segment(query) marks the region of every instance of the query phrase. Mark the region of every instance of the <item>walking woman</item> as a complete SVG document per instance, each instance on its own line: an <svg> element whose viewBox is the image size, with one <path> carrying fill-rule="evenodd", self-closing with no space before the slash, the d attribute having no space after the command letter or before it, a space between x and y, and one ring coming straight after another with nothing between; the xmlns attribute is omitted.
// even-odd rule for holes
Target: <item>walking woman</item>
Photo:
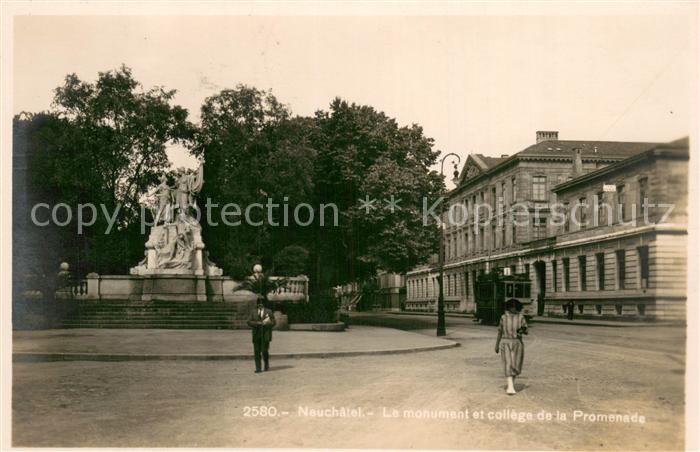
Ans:
<svg viewBox="0 0 700 452"><path fill-rule="evenodd" d="M506 391L508 395L512 395L516 393L514 386L514 378L521 374L524 354L524 345L522 339L522 335L527 333L527 324L524 317L521 313L522 305L517 299L508 299L505 305L506 312L501 317L498 329L498 334L495 348L495 352L500 353L504 368L505 377L507 378L507 386Z"/></svg>

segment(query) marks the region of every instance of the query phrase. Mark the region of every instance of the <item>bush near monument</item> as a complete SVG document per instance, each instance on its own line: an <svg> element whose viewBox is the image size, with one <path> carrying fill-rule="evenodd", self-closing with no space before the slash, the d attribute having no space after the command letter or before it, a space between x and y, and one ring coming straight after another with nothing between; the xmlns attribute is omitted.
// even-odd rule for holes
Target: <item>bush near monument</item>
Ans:
<svg viewBox="0 0 700 452"><path fill-rule="evenodd" d="M279 303L278 306L282 312L288 314L289 324L300 323L334 323L338 321L338 307L337 300L332 297L312 297L308 303Z"/></svg>
<svg viewBox="0 0 700 452"><path fill-rule="evenodd" d="M273 263L273 273L280 276L296 276L304 274L308 274L309 252L306 248L298 245L289 245L282 249L274 256Z"/></svg>

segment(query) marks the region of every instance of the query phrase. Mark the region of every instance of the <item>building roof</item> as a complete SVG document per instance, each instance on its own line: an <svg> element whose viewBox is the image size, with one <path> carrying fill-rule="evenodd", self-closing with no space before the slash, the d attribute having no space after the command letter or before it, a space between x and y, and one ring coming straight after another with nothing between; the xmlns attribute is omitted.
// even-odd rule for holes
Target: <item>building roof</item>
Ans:
<svg viewBox="0 0 700 452"><path fill-rule="evenodd" d="M689 138L688 136L666 143L662 144L657 147L659 149L684 149L689 151Z"/></svg>
<svg viewBox="0 0 700 452"><path fill-rule="evenodd" d="M503 158L486 156L482 154L474 154L485 164L486 168L490 168L494 167L498 164L507 159Z"/></svg>
<svg viewBox="0 0 700 452"><path fill-rule="evenodd" d="M517 155L525 157L531 156L564 157L571 157L575 149L581 149L581 154L583 158L589 157L612 158L625 158L643 152L659 145L661 143L645 142L631 142L597 141L559 140L552 140L541 142L530 146L519 152Z"/></svg>
<svg viewBox="0 0 700 452"><path fill-rule="evenodd" d="M563 159L573 161L575 149L580 149L582 160L607 160L613 162L622 160L660 146L663 143L643 142L589 141L585 140L547 140L532 145L511 156L505 157L492 157L481 154L470 154L469 158L463 167L459 178L460 182L453 191L459 190L467 179L478 179L482 176L500 171L501 167L507 166L511 163L521 159ZM471 158L482 170L478 173L470 173L466 171Z"/></svg>
<svg viewBox="0 0 700 452"><path fill-rule="evenodd" d="M553 191L557 193L565 191L582 183L589 182L613 173L619 169L651 157L674 158L688 158L689 146L689 141L688 136L668 143L657 143L640 152L632 154L626 158L612 164L591 172L583 174L578 177L562 183L554 187Z"/></svg>

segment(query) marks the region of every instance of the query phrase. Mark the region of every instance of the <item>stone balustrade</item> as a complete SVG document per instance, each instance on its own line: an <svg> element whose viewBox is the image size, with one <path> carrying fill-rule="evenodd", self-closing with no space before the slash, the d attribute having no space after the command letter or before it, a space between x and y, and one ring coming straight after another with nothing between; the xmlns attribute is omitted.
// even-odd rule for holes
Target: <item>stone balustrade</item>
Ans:
<svg viewBox="0 0 700 452"><path fill-rule="evenodd" d="M73 281L61 288L56 291L56 299L74 299L79 300L84 299L88 299L88 284L87 280L76 280L78 281Z"/></svg>
<svg viewBox="0 0 700 452"><path fill-rule="evenodd" d="M309 280L307 276L303 275L299 276L283 278L286 279L286 284L278 289L273 293L268 295L268 299L271 301L303 301L307 302L309 300L308 291ZM283 279L282 277L271 277L271 280L276 280Z"/></svg>
<svg viewBox="0 0 700 452"><path fill-rule="evenodd" d="M148 276L134 275L99 275L95 273L89 273L85 279L74 282L56 291L56 298L61 299L88 300L115 300L146 301L159 299L157 293L147 300L143 298L143 283L148 280ZM216 301L247 302L256 300L254 295L244 290L236 290L241 284L229 277L220 276L215 277L168 275L167 281L163 280L163 284L180 287L177 291L183 294L182 301L192 301L190 296L184 294L195 293L188 285L199 284L204 285L198 301ZM272 301L284 301L309 302L309 280L307 276L301 275L294 277L287 277L285 285L267 297ZM272 277L274 281L283 277Z"/></svg>

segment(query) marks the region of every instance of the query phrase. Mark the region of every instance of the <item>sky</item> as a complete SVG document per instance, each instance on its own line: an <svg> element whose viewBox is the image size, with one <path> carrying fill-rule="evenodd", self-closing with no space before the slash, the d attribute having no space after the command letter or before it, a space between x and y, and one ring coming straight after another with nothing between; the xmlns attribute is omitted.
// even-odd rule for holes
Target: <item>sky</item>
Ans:
<svg viewBox="0 0 700 452"><path fill-rule="evenodd" d="M309 115L326 108L336 95L352 102L371 105L405 125L419 123L439 151L458 153L464 161L469 153L492 155L513 154L534 143L536 130L558 130L560 139L640 141L669 141L689 134L697 124L698 39L696 14L687 14L681 14L647 15L457 16L359 16L355 17L301 16L27 16L14 18L13 77L13 112L49 110L54 90L70 72L84 80L95 80L98 72L127 65L146 89L158 84L178 91L175 102L188 109L192 121L199 121L199 108L205 98L242 83L270 90L297 115ZM169 154L175 166L194 164L185 151L173 148Z"/></svg>

